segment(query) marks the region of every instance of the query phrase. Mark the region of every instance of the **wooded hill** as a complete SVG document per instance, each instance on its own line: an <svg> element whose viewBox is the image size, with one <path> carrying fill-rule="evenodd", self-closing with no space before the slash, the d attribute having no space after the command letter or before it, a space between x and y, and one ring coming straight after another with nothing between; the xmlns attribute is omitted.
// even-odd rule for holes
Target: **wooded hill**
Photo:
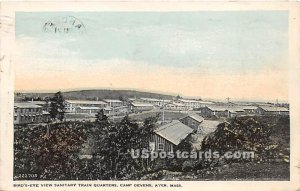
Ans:
<svg viewBox="0 0 300 191"><path fill-rule="evenodd" d="M139 98L143 97L148 98L167 99L171 99L175 97L175 96L168 95L156 93L138 91L134 90L79 90L77 91L70 91L62 92L62 96L63 95L65 99L78 99L91 100L95 100L98 98L99 100L104 99L117 99L124 98L122 99L138 97ZM21 101L21 100L34 98L35 99L41 98L42 99L45 97L49 97L53 96L54 93L24 93L19 92L15 93L15 100Z"/></svg>

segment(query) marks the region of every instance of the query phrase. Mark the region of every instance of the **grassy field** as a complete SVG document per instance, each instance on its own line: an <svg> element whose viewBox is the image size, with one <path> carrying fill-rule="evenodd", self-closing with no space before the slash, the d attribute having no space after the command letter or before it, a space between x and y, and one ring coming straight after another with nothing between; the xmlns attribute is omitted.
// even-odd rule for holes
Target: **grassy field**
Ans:
<svg viewBox="0 0 300 191"><path fill-rule="evenodd" d="M130 119L135 120L133 121L143 122L146 118L153 117L154 117L159 114L159 121L162 121L162 112L157 110L153 110L155 111L147 111L140 113L136 113L129 114ZM86 114L78 114L80 113L75 114L71 113L73 114L66 113L65 116L67 121L80 120L88 120L93 121L95 120L95 116L94 115ZM165 111L165 120L167 121L179 119L188 115L187 113L175 112ZM120 121L125 116L114 116L112 119L112 116L110 116L111 121L113 118L116 121Z"/></svg>
<svg viewBox="0 0 300 191"><path fill-rule="evenodd" d="M143 121L147 118L151 117L155 117L158 113L159 115L159 119L157 120L161 121L163 120L162 117L162 112L160 111L148 111L150 112L145 112L136 114L132 114L128 116L133 120L139 121ZM166 121L174 120L182 118L188 115L187 113L176 112L166 111L164 113L164 117Z"/></svg>

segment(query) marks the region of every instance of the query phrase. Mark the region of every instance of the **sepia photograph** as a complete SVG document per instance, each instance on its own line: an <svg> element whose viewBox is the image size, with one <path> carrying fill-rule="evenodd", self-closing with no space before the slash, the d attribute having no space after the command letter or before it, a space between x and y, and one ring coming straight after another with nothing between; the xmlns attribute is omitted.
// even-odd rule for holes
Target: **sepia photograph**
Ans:
<svg viewBox="0 0 300 191"><path fill-rule="evenodd" d="M13 180L42 180L49 181L72 180L142 180L173 181L170 186L177 187L176 181L290 181L290 114L289 91L289 15L287 10L209 11L158 11L43 11L37 12L19 11L15 12L15 64L13 122Z"/></svg>

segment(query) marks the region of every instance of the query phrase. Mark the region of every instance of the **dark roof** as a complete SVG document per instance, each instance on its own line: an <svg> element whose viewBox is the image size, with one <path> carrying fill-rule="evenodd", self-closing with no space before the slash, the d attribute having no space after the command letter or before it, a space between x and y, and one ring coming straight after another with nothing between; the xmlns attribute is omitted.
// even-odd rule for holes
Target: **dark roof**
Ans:
<svg viewBox="0 0 300 191"><path fill-rule="evenodd" d="M183 119L189 117L201 123L204 119L203 117L197 114L192 113L194 114L189 114L188 116L181 118Z"/></svg>

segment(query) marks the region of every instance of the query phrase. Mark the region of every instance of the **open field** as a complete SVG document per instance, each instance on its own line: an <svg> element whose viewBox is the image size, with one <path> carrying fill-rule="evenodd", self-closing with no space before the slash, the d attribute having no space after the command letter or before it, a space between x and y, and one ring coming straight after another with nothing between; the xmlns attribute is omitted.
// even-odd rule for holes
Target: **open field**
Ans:
<svg viewBox="0 0 300 191"><path fill-rule="evenodd" d="M159 121L162 121L162 111L157 110L153 110L151 111L146 111L139 113L133 113L129 114L130 119L135 120L133 121L143 122L146 118L153 117L154 117L159 114ZM66 113L65 116L67 121L72 121L76 120L80 121L84 120L93 121L95 120L95 115L91 114L85 114L75 113L77 114L71 113L73 114ZM188 115L186 112L170 111L165 111L165 117L164 117L166 121L174 120L182 118ZM125 116L113 116L115 117L110 116L111 121L113 119L117 121L119 121Z"/></svg>
<svg viewBox="0 0 300 191"><path fill-rule="evenodd" d="M145 112L136 114L130 114L129 117L133 120L139 121L143 121L147 118L150 117L154 117L159 114L159 119L157 120L161 121L163 120L162 117L162 111L147 111L149 112ZM188 115L188 114L184 112L172 111L165 111L164 114L164 120L168 121L173 120L177 120L184 117Z"/></svg>

